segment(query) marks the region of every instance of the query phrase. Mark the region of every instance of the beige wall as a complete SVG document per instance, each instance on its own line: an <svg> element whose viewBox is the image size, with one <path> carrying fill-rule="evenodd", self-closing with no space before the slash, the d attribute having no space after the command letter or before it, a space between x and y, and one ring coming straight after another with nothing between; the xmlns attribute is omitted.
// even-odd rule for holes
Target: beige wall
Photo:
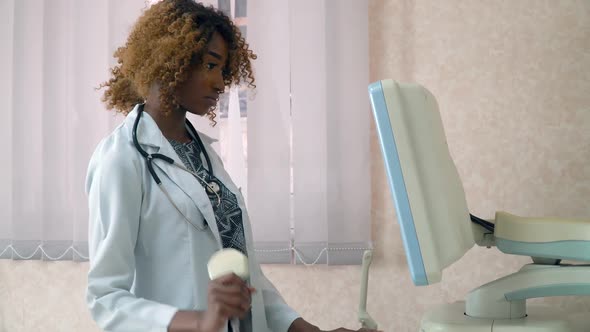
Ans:
<svg viewBox="0 0 590 332"><path fill-rule="evenodd" d="M471 211L482 217L491 218L495 210L505 210L516 214L590 217L590 49L590 0L449 1L370 1L370 30L371 80L390 78L421 83L430 89L438 99L451 151L463 180ZM377 255L370 276L369 310L385 331L416 331L420 317L424 311L438 304L462 299L469 290L495 278L515 271L529 259L502 255L496 250L475 248L445 272L441 284L419 288L413 286L410 280L374 130L372 137L373 193L373 231ZM0 261L0 331L97 331L90 320L82 301L87 265L67 262L56 263ZM341 326L357 327L356 316L359 281L359 267L335 267L265 266L264 270L288 300L303 316L325 328ZM575 311L590 311L590 298L556 298L546 301Z"/></svg>

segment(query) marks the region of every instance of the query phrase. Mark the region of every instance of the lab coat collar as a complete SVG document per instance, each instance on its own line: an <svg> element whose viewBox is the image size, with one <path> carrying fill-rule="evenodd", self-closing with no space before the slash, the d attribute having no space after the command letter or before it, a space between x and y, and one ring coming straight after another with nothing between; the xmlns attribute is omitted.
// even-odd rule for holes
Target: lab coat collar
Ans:
<svg viewBox="0 0 590 332"><path fill-rule="evenodd" d="M166 143L168 143L166 139L162 134L154 120L147 112L142 112L142 118L138 124L137 135L138 141L140 145L149 146L158 149ZM138 115L139 107L143 107L144 104L136 104L131 112L130 111L125 120L125 124L130 132L129 139L131 143L133 143L131 134L134 123ZM209 145L218 141L217 140L198 131L199 136L204 144Z"/></svg>
<svg viewBox="0 0 590 332"><path fill-rule="evenodd" d="M178 167L158 159L154 159L153 162L157 173L165 173L169 179L185 193L200 211L207 223L209 228L214 236L220 249L222 248L222 244L213 210L208 197L201 183L190 173ZM176 164L180 165L184 165L172 146L163 135L153 118L147 112L142 112L141 118L138 125L137 132L137 138L140 145L150 154L157 153L162 154L173 159ZM139 104L126 116L125 125L131 145L133 143L132 133L134 124L138 114L138 110ZM189 213L189 209L185 205L183 201L175 202L174 202L182 212L190 221L194 225L198 227L202 226L196 218ZM210 156L211 154L210 144L216 140L200 133L199 134ZM219 165L214 162L215 158L211 158L212 164L217 176ZM225 184L224 178L219 178Z"/></svg>
<svg viewBox="0 0 590 332"><path fill-rule="evenodd" d="M146 147L150 147L154 149L153 153L158 152L171 157L178 163L182 164L169 142L162 134L156 123L148 113L143 112L137 130L137 136L139 144ZM210 137L198 131L198 135L202 140L207 153L210 157L215 177L223 183L231 192L235 193L240 190L233 182L223 166L211 144L217 142L218 140ZM126 125L129 129L130 142L133 144L132 137L132 129L138 113L138 109L141 104L137 104L134 108L128 115L126 119ZM164 153L162 149L167 150Z"/></svg>

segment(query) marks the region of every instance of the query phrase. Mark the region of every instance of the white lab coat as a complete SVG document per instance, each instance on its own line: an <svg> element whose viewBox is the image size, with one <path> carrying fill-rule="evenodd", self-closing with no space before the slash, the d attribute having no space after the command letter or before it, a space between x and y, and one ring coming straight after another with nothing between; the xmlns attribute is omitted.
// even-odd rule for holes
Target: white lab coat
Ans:
<svg viewBox="0 0 590 332"><path fill-rule="evenodd" d="M212 207L202 185L189 173L160 160L153 161L156 171L177 207L196 225L202 225L206 219L209 227L202 232L189 225L169 201L150 175L145 160L133 145L132 130L137 114L137 105L123 123L98 144L89 164L86 185L89 201L89 237L90 267L88 275L87 304L94 319L102 329L109 331L153 331L164 332L177 310L205 310L207 305L207 290L209 279L206 267L209 257L222 246ZM285 303L278 292L262 272L255 256L251 228L243 197L224 169L220 158L211 147L211 138L201 135L217 178L236 195L243 214L243 222L249 260L250 284L259 291L252 296L251 320L253 332L285 332L298 315ZM137 131L138 142L149 153L161 153L183 164L150 115L143 112Z"/></svg>

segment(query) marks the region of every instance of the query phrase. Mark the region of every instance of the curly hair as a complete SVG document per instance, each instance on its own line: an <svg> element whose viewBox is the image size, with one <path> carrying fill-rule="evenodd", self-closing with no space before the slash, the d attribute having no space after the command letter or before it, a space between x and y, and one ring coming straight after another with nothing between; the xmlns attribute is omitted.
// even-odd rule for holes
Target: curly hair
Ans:
<svg viewBox="0 0 590 332"><path fill-rule="evenodd" d="M127 115L135 104L144 102L152 85L158 82L160 91L160 101L164 112L168 113L179 107L174 95L175 90L187 80L191 69L202 64L206 48L214 33L218 32L228 45L228 59L223 72L224 86L246 82L250 88L255 88L251 60L256 59L256 55L250 50L240 31L228 16L211 6L205 6L192 0L163 0L148 8L135 24L124 46L117 49L114 55L118 63L111 71L111 78L99 86L106 89L103 98L107 108ZM206 114L215 125L215 108Z"/></svg>

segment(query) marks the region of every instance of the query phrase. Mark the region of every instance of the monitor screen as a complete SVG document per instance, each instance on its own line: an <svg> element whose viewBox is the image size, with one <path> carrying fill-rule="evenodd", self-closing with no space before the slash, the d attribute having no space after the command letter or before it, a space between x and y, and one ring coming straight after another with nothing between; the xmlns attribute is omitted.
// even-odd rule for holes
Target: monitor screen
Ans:
<svg viewBox="0 0 590 332"><path fill-rule="evenodd" d="M431 284L441 280L443 269L458 259L474 245L474 236L462 184L448 149L442 122L434 96L422 86L414 84L401 84L391 80L384 80L370 84L369 92L389 184L394 202L404 248L412 279L415 285L419 286Z"/></svg>

